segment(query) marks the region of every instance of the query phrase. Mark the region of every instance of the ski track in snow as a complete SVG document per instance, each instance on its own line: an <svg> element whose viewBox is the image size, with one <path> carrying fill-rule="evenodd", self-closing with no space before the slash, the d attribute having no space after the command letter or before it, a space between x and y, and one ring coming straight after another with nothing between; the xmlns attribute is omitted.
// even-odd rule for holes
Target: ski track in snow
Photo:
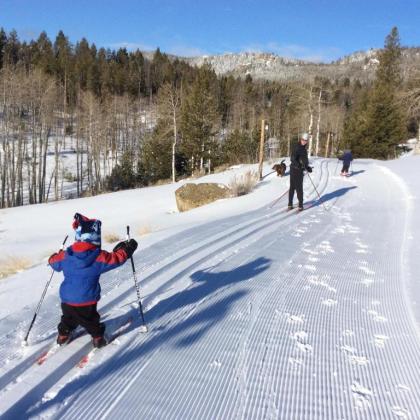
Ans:
<svg viewBox="0 0 420 420"><path fill-rule="evenodd" d="M267 205L257 210L181 232L136 254L137 270L149 333L138 334L139 321L133 323L129 332L97 353L83 370L76 368L77 363L90 349L89 338L85 335L59 350L41 366L34 365L34 358L54 340L57 318L41 314L33 331L31 348L22 349L18 344L27 328L27 322L12 326L0 340L0 386L0 417L5 418L73 418L265 419L420 418L420 399L415 395L420 385L419 337L410 312L404 287L401 253L389 251L406 247L407 233L401 233L401 221L393 217L398 205L393 199L401 186L374 164L360 163L369 176L357 175L350 185L331 173L336 163L319 158L312 178L320 195L329 199L320 204L312 184L305 178L305 199L315 204L301 214L285 213L286 196L272 208ZM109 323L130 316L138 319L130 267L126 266L101 281L103 288L100 310ZM362 210L384 209L363 226ZM57 290L52 290L44 304L58 309ZM367 245L371 236L384 238L374 250ZM363 201L368 209L355 205ZM370 183L368 176L378 180Z"/></svg>

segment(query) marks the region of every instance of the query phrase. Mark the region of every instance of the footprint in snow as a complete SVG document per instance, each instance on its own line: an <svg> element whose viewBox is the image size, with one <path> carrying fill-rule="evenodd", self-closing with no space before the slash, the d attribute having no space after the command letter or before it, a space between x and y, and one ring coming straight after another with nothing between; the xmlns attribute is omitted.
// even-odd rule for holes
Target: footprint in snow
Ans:
<svg viewBox="0 0 420 420"><path fill-rule="evenodd" d="M374 279L370 278L365 278L361 280L361 284L365 285L363 286L369 287L375 282Z"/></svg>
<svg viewBox="0 0 420 420"><path fill-rule="evenodd" d="M409 419L410 417L410 412L406 409L399 406L392 406L391 409L394 415L399 418L402 419Z"/></svg>
<svg viewBox="0 0 420 420"><path fill-rule="evenodd" d="M310 352L311 353L313 348L312 347L307 341L308 341L308 334L304 331L297 331L299 332L295 332L292 336L292 339L294 339L299 350L306 353Z"/></svg>
<svg viewBox="0 0 420 420"><path fill-rule="evenodd" d="M369 247L369 246L363 243L360 239L356 239L355 244L360 248L364 249L368 249Z"/></svg>
<svg viewBox="0 0 420 420"><path fill-rule="evenodd" d="M286 314L287 318L287 322L292 323L303 323L304 321L304 315L299 315L301 316L289 314L288 313Z"/></svg>
<svg viewBox="0 0 420 420"><path fill-rule="evenodd" d="M310 344L306 343L296 342L297 347L303 352L308 353L312 353L313 349L313 348Z"/></svg>
<svg viewBox="0 0 420 420"><path fill-rule="evenodd" d="M303 251L304 252L305 252L312 255L318 255L318 251L308 248L304 248Z"/></svg>
<svg viewBox="0 0 420 420"><path fill-rule="evenodd" d="M403 384L398 384L396 388L398 389L396 390L403 391L408 391L408 392L412 390L407 386Z"/></svg>
<svg viewBox="0 0 420 420"><path fill-rule="evenodd" d="M329 241L322 241L318 246L317 248L319 249L321 254L326 255L329 253L333 253L335 252Z"/></svg>
<svg viewBox="0 0 420 420"><path fill-rule="evenodd" d="M386 343L389 339L389 337L385 335L377 334L375 334L374 337L374 343L376 347L380 348L384 348Z"/></svg>
<svg viewBox="0 0 420 420"><path fill-rule="evenodd" d="M339 226L335 228L332 233L335 234L344 234L345 232L345 227L343 226Z"/></svg>
<svg viewBox="0 0 420 420"><path fill-rule="evenodd" d="M361 409L370 407L370 397L374 396L373 395L373 393L369 388L362 386L359 382L355 381L354 381L351 387L351 391L352 391L356 407Z"/></svg>
<svg viewBox="0 0 420 420"><path fill-rule="evenodd" d="M374 310L369 310L368 313L371 317L372 315L373 320L377 322L387 322L387 318L383 316L378 314L378 312Z"/></svg>
<svg viewBox="0 0 420 420"><path fill-rule="evenodd" d="M220 368L222 364L218 359L216 359L212 361L210 365L212 367Z"/></svg>
<svg viewBox="0 0 420 420"><path fill-rule="evenodd" d="M296 369L302 366L303 364L303 360L297 358L291 357L289 357L288 362L289 360L289 364L290 364Z"/></svg>
<svg viewBox="0 0 420 420"><path fill-rule="evenodd" d="M299 331L292 334L292 338L297 341L304 342L306 342L308 337L308 335L306 331Z"/></svg>
<svg viewBox="0 0 420 420"><path fill-rule="evenodd" d="M350 355L349 357L349 361L354 365L361 366L365 366L367 365L369 361L366 357L362 356Z"/></svg>
<svg viewBox="0 0 420 420"><path fill-rule="evenodd" d="M341 346L341 349L345 355L346 355L349 362L353 365L359 366L363 366L367 365L369 361L366 357L357 355L357 350L353 347L345 345Z"/></svg>
<svg viewBox="0 0 420 420"><path fill-rule="evenodd" d="M343 345L342 347L341 345L341 350L346 354L351 354L351 355L356 353L356 349L353 347L347 345Z"/></svg>
<svg viewBox="0 0 420 420"><path fill-rule="evenodd" d="M322 304L326 306L335 306L337 303L337 301L332 299L326 299L322 301Z"/></svg>
<svg viewBox="0 0 420 420"><path fill-rule="evenodd" d="M310 275L307 277L307 281L311 284L316 286L320 286L325 288L329 291L335 293L337 292L337 290L329 285L328 283L322 280L319 280L319 276L317 275ZM327 275L328 276L323 276L323 278L329 279L331 278Z"/></svg>
<svg viewBox="0 0 420 420"><path fill-rule="evenodd" d="M375 273L375 271L374 271L369 268L365 266L359 266L359 270L363 271L366 274L370 275L374 275Z"/></svg>

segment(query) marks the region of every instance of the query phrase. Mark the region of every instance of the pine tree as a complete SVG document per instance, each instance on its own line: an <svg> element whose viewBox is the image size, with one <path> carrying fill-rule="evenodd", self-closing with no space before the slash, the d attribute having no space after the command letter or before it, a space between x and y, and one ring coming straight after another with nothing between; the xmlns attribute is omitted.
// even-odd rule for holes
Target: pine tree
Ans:
<svg viewBox="0 0 420 420"><path fill-rule="evenodd" d="M183 104L181 111L181 122L182 140L181 149L184 154L190 158L192 172L199 164L200 170L203 170L204 159L211 159L217 148L216 142L214 139L216 132L215 128L219 120L218 106L216 98L216 92L217 80L213 71L207 66L203 66L198 71L197 76Z"/></svg>
<svg viewBox="0 0 420 420"><path fill-rule="evenodd" d="M376 80L366 96L364 96L346 123L344 130L344 141L346 146L350 145L356 157L367 157L385 159L395 156L395 146L401 142L406 134L406 117L397 99L397 92L401 85L401 74L400 69L401 49L398 31L395 26L386 38L384 48L379 55L379 64L376 74Z"/></svg>
<svg viewBox="0 0 420 420"><path fill-rule="evenodd" d="M77 75L77 80L79 84L82 89L86 89L89 85L87 84L94 85L94 81L92 79L91 68L93 64L94 58L88 42L84 37L82 40L76 44L75 51L75 68ZM96 55L96 47L94 51Z"/></svg>
<svg viewBox="0 0 420 420"><path fill-rule="evenodd" d="M400 68L401 50L398 31L395 26L386 38L384 50L380 53L379 58L380 63L376 73L376 79L367 110L367 135L373 147L372 148L373 157L384 159L394 156L394 151L397 144L400 144L406 134L406 118L400 105L397 99L397 93L402 81Z"/></svg>
<svg viewBox="0 0 420 420"><path fill-rule="evenodd" d="M253 162L258 145L254 140L250 134L240 131L236 129L229 135L223 145L223 157L226 163L233 164L243 163L247 162L249 163Z"/></svg>
<svg viewBox="0 0 420 420"><path fill-rule="evenodd" d="M16 30L12 30L7 38L6 42L4 46L4 62L10 65L16 65L18 61L19 57L19 51L21 47L21 45L18 38Z"/></svg>
<svg viewBox="0 0 420 420"><path fill-rule="evenodd" d="M34 56L34 64L41 68L45 73L50 74L54 74L55 60L52 44L46 33L47 32L42 32L38 38L35 45Z"/></svg>
<svg viewBox="0 0 420 420"><path fill-rule="evenodd" d="M0 70L3 66L4 62L4 49L7 42L7 37L6 33L3 28L0 28Z"/></svg>
<svg viewBox="0 0 420 420"><path fill-rule="evenodd" d="M59 32L55 40L53 48L55 57L55 73L62 85L64 90L64 95L65 105L69 103L69 99L74 93L74 81L72 81L72 48L68 39L61 30Z"/></svg>
<svg viewBox="0 0 420 420"><path fill-rule="evenodd" d="M122 155L121 162L114 167L110 176L108 177L106 182L108 190L115 191L133 188L136 186L136 177L135 173L133 169L133 160L131 154L128 152L126 152Z"/></svg>
<svg viewBox="0 0 420 420"><path fill-rule="evenodd" d="M145 60L141 52L138 50L129 55L129 65L128 86L128 90L131 95L135 97L139 97L146 94L145 77Z"/></svg>

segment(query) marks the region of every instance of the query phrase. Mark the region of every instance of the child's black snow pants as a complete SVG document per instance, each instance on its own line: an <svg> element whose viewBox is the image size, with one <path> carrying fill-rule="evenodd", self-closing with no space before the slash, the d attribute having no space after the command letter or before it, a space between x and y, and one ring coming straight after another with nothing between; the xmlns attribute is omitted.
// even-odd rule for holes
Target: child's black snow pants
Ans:
<svg viewBox="0 0 420 420"><path fill-rule="evenodd" d="M58 326L58 331L60 335L67 335L79 325L85 328L92 337L98 337L103 336L105 329L105 325L100 322L100 316L97 310L97 303L85 306L74 306L63 303L61 304L62 312L61 321Z"/></svg>

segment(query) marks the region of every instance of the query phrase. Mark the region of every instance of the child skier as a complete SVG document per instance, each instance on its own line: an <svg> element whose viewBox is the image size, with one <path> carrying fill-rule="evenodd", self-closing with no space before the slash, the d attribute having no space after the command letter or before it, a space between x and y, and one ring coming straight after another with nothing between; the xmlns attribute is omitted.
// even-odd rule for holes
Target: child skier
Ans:
<svg viewBox="0 0 420 420"><path fill-rule="evenodd" d="M350 150L345 150L342 156L339 157L339 160L343 161L343 167L342 165L341 175L344 176L348 176L350 165L353 159L352 154Z"/></svg>
<svg viewBox="0 0 420 420"><path fill-rule="evenodd" d="M101 274L124 264L132 255L137 247L137 242L133 239L116 244L112 253L101 249L101 220L90 219L76 212L74 217L73 228L75 232L75 243L66 249L52 255L48 261L54 271L64 271L64 279L60 287L60 293L62 313L61 321L58 326L58 333L57 342L60 346L69 340L71 332L79 325L85 328L91 336L94 347L104 347L107 343L104 337L105 325L100 322L100 316L97 310L97 303L100 299L100 289L99 279Z"/></svg>

